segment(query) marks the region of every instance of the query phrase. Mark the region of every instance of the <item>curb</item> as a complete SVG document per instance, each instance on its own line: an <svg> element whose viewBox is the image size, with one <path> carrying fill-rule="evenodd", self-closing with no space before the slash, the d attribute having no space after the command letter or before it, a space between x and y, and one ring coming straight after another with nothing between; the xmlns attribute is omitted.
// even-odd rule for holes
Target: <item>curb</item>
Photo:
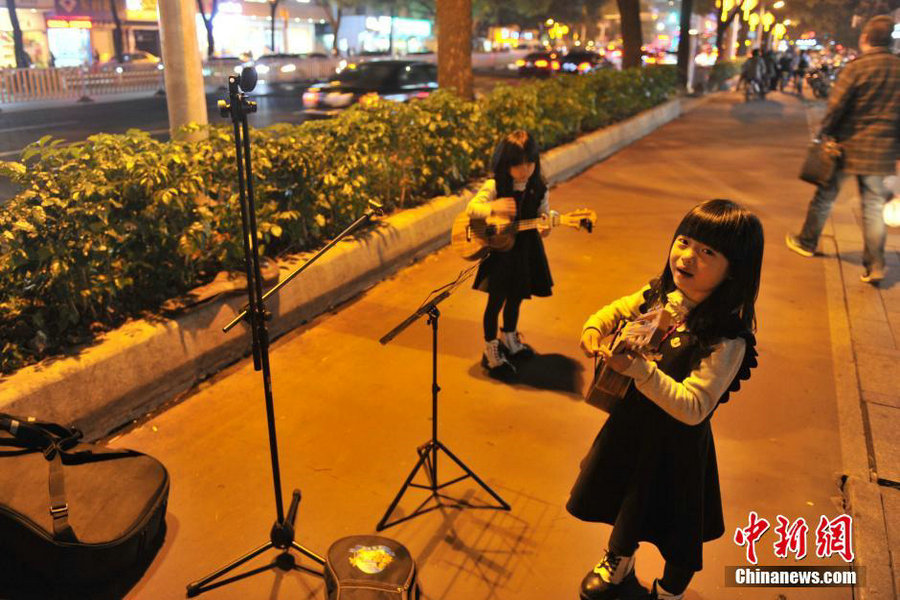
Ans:
<svg viewBox="0 0 900 600"><path fill-rule="evenodd" d="M220 329L234 317L246 301L245 295L233 295L210 303L197 310L172 320L163 318L131 321L100 338L97 343L82 350L77 356L51 359L25 368L0 381L0 411L55 422L76 424L88 439L96 439L132 419L154 409L172 397L191 388L198 381L249 354L246 323L224 335ZM384 219L380 226L354 240L345 240L309 268L302 282L286 287L267 305L273 316L269 332L273 339L377 283L413 261L449 243L449 231L453 220L464 208L473 192L467 191L459 196L442 197ZM676 98L634 117L546 152L542 158L544 173L551 185L567 179L681 115L681 99ZM290 271L311 253L279 261L280 269Z"/></svg>

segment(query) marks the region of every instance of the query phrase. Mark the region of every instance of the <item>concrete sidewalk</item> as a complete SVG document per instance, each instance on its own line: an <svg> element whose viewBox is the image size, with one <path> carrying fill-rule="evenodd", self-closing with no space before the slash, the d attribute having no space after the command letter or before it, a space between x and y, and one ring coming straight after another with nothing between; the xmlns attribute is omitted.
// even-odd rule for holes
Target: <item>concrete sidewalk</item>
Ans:
<svg viewBox="0 0 900 600"><path fill-rule="evenodd" d="M829 279L828 300L833 317L832 346L835 363L846 365L836 387L838 395L846 409L846 419L843 423L845 454L845 474L849 477L846 496L864 536L859 551L870 561L869 574L878 584L863 590L862 598L896 598L900 590L900 387L896 378L900 361L900 228L889 228L886 248L887 278L877 286L861 283L863 249L861 205L855 181L847 181L836 202L819 248L827 257L810 259L822 263ZM824 114L824 102L806 104L811 134ZM805 213L800 208L794 232L798 231ZM879 557L890 558L870 564ZM858 430L851 424L858 420Z"/></svg>
<svg viewBox="0 0 900 600"><path fill-rule="evenodd" d="M552 205L563 212L587 206L601 215L593 235L558 229L546 240L555 284L553 297L525 302L519 327L539 354L523 365L521 379L512 385L486 378L480 366L483 295L463 287L441 305L438 365L440 392L439 438L512 505L512 511L452 510L430 513L385 531L409 547L417 561L426 599L576 599L580 579L602 555L610 527L576 521L563 509L579 463L606 416L580 401L592 367L576 348L583 320L600 306L636 289L661 270L676 223L698 200L726 196L750 206L763 220L768 241L758 310L760 367L713 419L726 520L726 535L704 546L704 570L695 576L685 599L848 600L852 598L892 598L899 528L896 489L884 486L897 470L897 428L889 420L900 405L892 378L898 341L897 272L879 289L856 286L859 236L850 197L840 199L828 239L837 248L822 259L805 261L783 247L784 234L797 228L812 189L796 178L808 135L805 106L792 97L772 94L767 102L743 104L737 95L720 95L550 192ZM446 248L413 265L332 312L279 339L273 346L272 369L284 493L303 488L296 540L320 554L344 535L371 533L416 460L415 448L431 436L431 332L422 321L412 325L385 347L377 340L419 306L428 292L453 279L467 265ZM260 374L245 360L207 381L187 397L110 441L112 445L146 451L163 461L172 476L167 538L156 560L124 597L149 600L184 598L185 585L267 541L275 513ZM761 566L844 566L842 558L816 558L814 530L821 515L833 518L849 509L854 516L858 565L868 569L866 587L775 588L725 587L725 568L749 565L731 537L753 510L774 524L778 514L810 523L809 554L800 561L775 558L770 530L757 547ZM206 598L325 598L324 584L311 575L268 572L205 593ZM654 547L644 543L638 553L637 576L645 586L662 573L663 561ZM489 500L470 479L446 489L456 497ZM411 492L403 499L400 514L408 514L424 497ZM456 475L445 460L441 479Z"/></svg>

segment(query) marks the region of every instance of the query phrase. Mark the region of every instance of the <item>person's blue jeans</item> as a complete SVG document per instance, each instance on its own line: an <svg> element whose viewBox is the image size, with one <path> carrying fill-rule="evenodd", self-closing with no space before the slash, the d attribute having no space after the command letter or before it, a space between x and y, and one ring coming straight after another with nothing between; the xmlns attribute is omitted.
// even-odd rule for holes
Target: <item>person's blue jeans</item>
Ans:
<svg viewBox="0 0 900 600"><path fill-rule="evenodd" d="M798 239L802 246L811 251L815 250L820 236L842 184L848 176L856 179L862 204L862 214L864 243L863 264L867 271L883 272L885 263L884 254L886 239L886 230L883 215L883 207L890 194L884 184L885 175L862 175L838 172L831 185L818 188L808 208L806 218Z"/></svg>

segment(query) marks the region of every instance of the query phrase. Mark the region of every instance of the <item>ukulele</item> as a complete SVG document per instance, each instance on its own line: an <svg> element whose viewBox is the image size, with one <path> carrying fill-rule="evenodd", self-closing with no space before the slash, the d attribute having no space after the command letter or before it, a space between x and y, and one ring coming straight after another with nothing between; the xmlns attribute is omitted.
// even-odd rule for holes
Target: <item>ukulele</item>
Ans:
<svg viewBox="0 0 900 600"><path fill-rule="evenodd" d="M561 215L554 212L552 217L545 215L537 218L515 221L505 216L493 215L485 219L470 218L466 213L460 214L454 221L451 232L451 247L466 260L480 260L490 251L504 252L509 250L514 246L516 233L527 230L550 228L563 225L591 232L597 217L593 210L580 209Z"/></svg>
<svg viewBox="0 0 900 600"><path fill-rule="evenodd" d="M673 317L661 307L638 316L635 320L622 322L616 330L604 340L610 340L605 344L613 355L629 351L637 353L648 359L658 358L657 354L659 347L673 327ZM604 359L598 357L596 361L594 378L585 395L585 400L589 404L609 413L618 400L624 397L633 379L610 368Z"/></svg>

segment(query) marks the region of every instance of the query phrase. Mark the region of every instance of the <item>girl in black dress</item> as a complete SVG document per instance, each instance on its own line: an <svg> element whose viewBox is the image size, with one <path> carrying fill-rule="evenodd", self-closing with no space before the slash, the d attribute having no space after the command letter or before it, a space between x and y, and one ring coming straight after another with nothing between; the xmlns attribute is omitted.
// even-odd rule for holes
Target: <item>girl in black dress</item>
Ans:
<svg viewBox="0 0 900 600"><path fill-rule="evenodd" d="M528 230L517 233L514 246L507 252L493 252L480 264L473 287L489 294L483 317L484 336L486 344L481 363L493 374L501 376L515 374L515 368L506 357L525 357L533 352L516 329L522 300L535 296L550 296L553 283L541 237L548 235L550 228L546 227L539 230ZM493 155L491 167L494 177L486 181L467 206L467 215L473 219L486 219L494 214L516 219L551 218L548 187L541 174L538 144L528 132L519 130L508 135L500 141ZM498 321L501 310L503 314L503 324L499 339L497 335Z"/></svg>
<svg viewBox="0 0 900 600"><path fill-rule="evenodd" d="M582 581L581 600L617 599L624 585L635 583L634 556L640 540L655 544L666 561L663 576L652 583L651 599L680 600L694 573L702 569L702 543L722 536L724 528L716 458L710 420L716 407L725 402L756 365L754 307L759 287L764 241L762 227L757 217L742 206L727 200L710 200L692 209L677 228L662 275L639 291L607 305L586 321L580 344L588 356L602 356L614 370L634 379L625 397L615 405L584 461L567 506L568 512L582 520L613 525L606 555ZM599 342L621 320L627 320L661 306L675 319L653 361L631 352L612 355Z"/></svg>

